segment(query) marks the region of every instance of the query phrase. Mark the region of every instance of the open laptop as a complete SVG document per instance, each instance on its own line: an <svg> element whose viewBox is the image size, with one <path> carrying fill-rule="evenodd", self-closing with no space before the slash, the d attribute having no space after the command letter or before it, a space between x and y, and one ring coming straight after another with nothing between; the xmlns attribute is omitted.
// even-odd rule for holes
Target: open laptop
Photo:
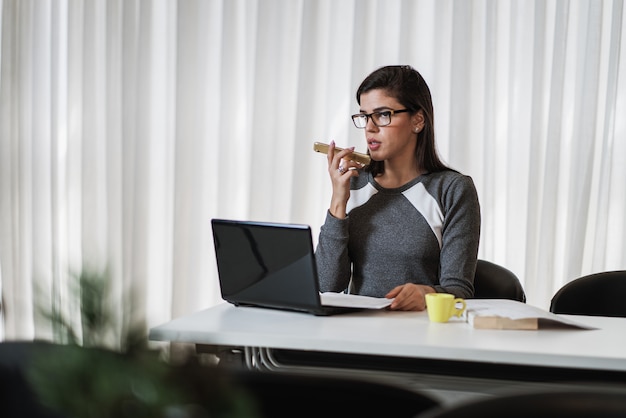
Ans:
<svg viewBox="0 0 626 418"><path fill-rule="evenodd" d="M341 294L320 295L311 228L307 225L218 219L211 219L219 279L222 298L233 305L255 306L305 312L317 315L331 315L369 308L376 309L383 308L391 304L383 299ZM327 300L332 306L321 303L325 296L333 296Z"/></svg>

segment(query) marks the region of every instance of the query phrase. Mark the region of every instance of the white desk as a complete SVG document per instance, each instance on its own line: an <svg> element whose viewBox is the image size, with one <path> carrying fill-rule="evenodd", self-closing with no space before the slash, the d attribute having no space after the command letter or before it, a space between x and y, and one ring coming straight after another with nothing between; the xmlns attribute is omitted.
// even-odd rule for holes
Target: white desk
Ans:
<svg viewBox="0 0 626 418"><path fill-rule="evenodd" d="M390 364L406 364L409 372L409 362L415 361L422 365L437 364L436 370L417 370L421 387L425 384L424 376L428 374L430 383L442 385L438 371L449 376L457 369L465 371L443 385L452 390L474 384L482 378L482 387L475 386L475 392L486 393L495 388L501 388L503 380L510 383L528 379L535 384L558 380L563 381L579 375L581 380L603 383L605 378L613 383L626 384L626 318L616 318L581 316L567 316L573 320L599 329L585 330L566 328L541 329L536 331L488 330L473 329L467 322L454 321L444 324L430 323L426 312L371 311L320 317L302 313L247 307L235 307L225 302L212 308L179 318L150 330L149 340L192 343L202 346L242 347L245 351L247 366L277 370L282 366L293 367L275 360L272 353L285 350L346 355L375 359L388 359ZM484 374L490 368L505 375L493 378ZM537 371L534 376L518 378L518 372ZM556 377L557 370L562 376Z"/></svg>

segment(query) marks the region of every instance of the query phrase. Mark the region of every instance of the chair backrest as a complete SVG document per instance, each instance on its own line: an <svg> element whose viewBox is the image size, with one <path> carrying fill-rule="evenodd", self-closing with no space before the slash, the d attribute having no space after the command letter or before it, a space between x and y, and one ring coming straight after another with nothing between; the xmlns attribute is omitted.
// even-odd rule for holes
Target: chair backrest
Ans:
<svg viewBox="0 0 626 418"><path fill-rule="evenodd" d="M526 392L503 394L496 394L492 396L454 403L431 409L419 415L415 418L446 418L491 417L524 418L530 417L537 418L569 418L626 417L626 390L622 387L583 387L567 389L545 389L540 392Z"/></svg>
<svg viewBox="0 0 626 418"><path fill-rule="evenodd" d="M578 278L564 285L556 292L551 301L550 312L558 314L567 314L597 316L626 317L626 304L624 300L626 296L626 270L595 273Z"/></svg>
<svg viewBox="0 0 626 418"><path fill-rule="evenodd" d="M526 302L526 296L522 285L517 276L509 270L497 264L484 260L478 259L474 282L474 298L479 299L508 299Z"/></svg>
<svg viewBox="0 0 626 418"><path fill-rule="evenodd" d="M427 393L386 382L347 376L331 375L318 375L293 372L289 371L273 372L242 370L229 370L233 386L244 391L258 408L260 418L288 418L300 416L315 417L322 417L340 415L377 418L390 415L399 418L414 418L419 414L442 405L439 400Z"/></svg>

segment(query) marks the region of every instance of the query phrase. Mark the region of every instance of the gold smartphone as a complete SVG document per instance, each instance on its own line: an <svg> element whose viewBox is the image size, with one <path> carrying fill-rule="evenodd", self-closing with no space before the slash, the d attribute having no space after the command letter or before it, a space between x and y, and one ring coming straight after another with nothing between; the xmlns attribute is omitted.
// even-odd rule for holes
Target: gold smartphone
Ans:
<svg viewBox="0 0 626 418"><path fill-rule="evenodd" d="M371 157L367 154L357 152L353 150L353 152L345 157L345 158L356 162L364 165L368 165L371 161ZM324 143L318 142L314 142L313 147L314 151L326 154L328 153L329 145ZM335 147L335 152L339 152L344 148Z"/></svg>

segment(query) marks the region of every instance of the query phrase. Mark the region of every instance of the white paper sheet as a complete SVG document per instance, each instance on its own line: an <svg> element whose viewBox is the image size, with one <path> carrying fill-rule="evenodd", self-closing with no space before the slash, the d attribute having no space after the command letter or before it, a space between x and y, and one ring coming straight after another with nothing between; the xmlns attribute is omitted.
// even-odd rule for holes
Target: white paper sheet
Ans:
<svg viewBox="0 0 626 418"><path fill-rule="evenodd" d="M390 305L393 299L381 298L350 294L331 292L324 292L320 294L322 305L328 306L347 307L370 309L381 309Z"/></svg>

